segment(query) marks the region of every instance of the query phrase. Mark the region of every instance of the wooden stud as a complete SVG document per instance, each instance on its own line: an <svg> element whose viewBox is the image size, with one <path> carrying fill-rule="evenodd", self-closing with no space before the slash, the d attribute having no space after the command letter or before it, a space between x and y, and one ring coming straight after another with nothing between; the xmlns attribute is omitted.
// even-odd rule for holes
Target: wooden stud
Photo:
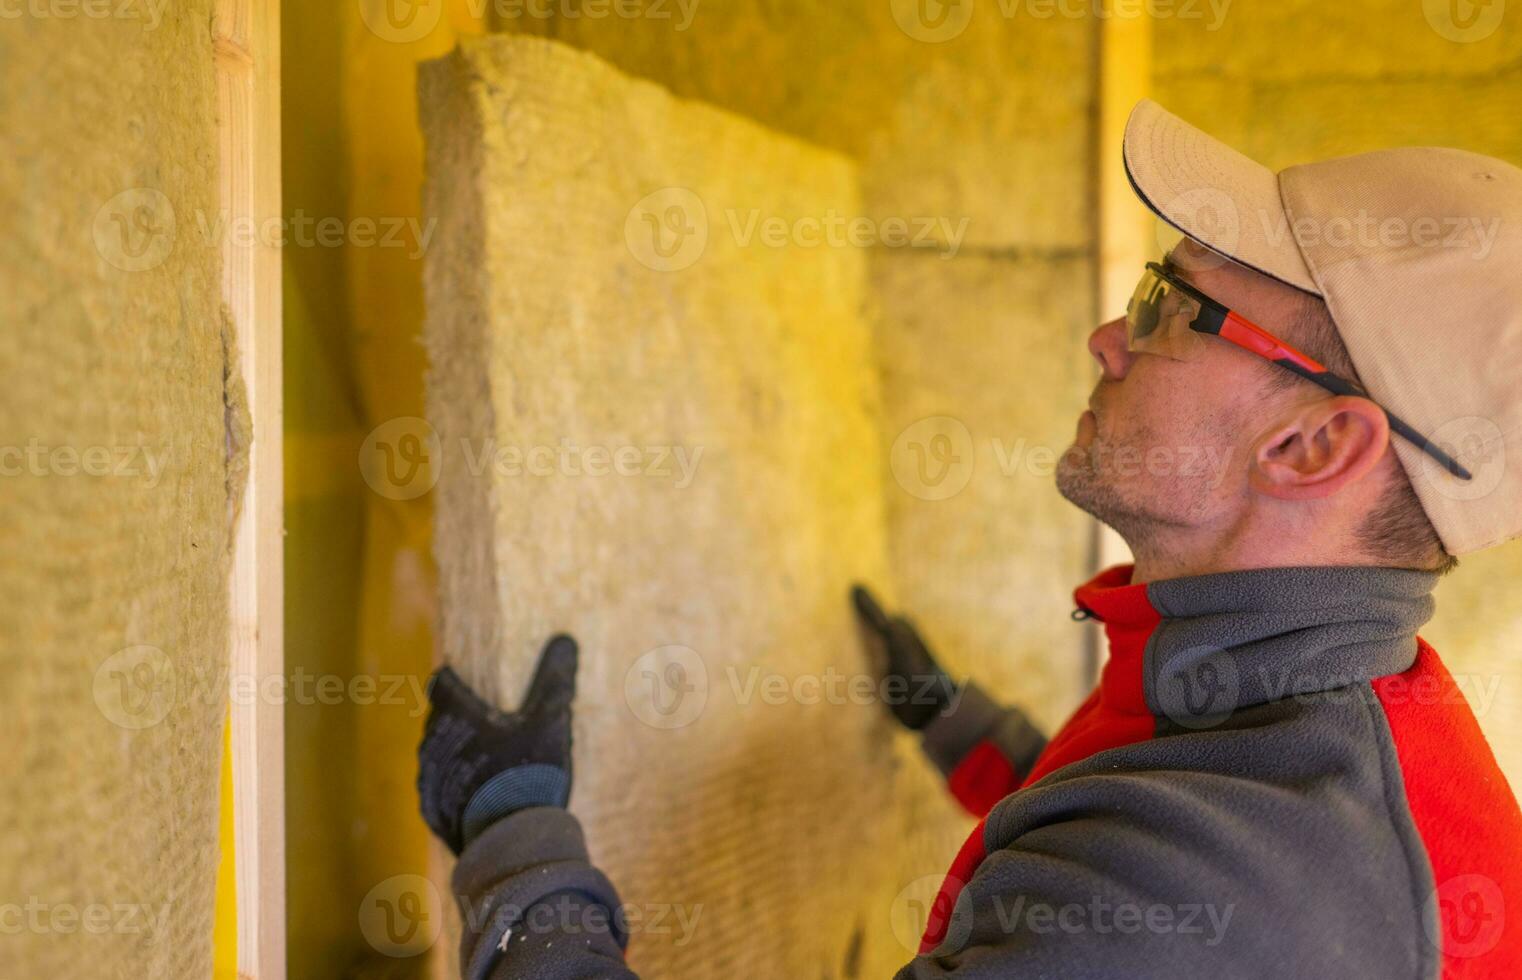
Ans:
<svg viewBox="0 0 1522 980"><path fill-rule="evenodd" d="M262 680L283 675L283 549L281 335L281 257L278 241L259 240L251 243L233 235L224 246L223 294L234 320L253 433L247 487L235 533L230 590L232 677L257 691L266 690ZM280 699L234 699L231 709L238 928L237 961L240 979L283 980L286 970L283 705ZM219 0L213 31L218 88L221 205L230 227L258 226L281 215L280 42L279 0Z"/></svg>

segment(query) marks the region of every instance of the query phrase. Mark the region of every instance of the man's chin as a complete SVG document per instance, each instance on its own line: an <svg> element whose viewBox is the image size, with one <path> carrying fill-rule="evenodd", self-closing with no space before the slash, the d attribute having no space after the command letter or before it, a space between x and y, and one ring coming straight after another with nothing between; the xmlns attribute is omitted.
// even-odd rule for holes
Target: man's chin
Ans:
<svg viewBox="0 0 1522 980"><path fill-rule="evenodd" d="M1075 444L1068 447L1059 458L1055 471L1055 484L1060 494L1071 503L1091 514L1090 504L1095 495L1096 474L1085 451Z"/></svg>
<svg viewBox="0 0 1522 980"><path fill-rule="evenodd" d="M1104 472L1094 466L1092 455L1086 448L1075 443L1062 453L1055 470L1055 482L1058 492L1072 504L1101 522L1113 528L1131 512L1124 504L1116 487L1106 481Z"/></svg>

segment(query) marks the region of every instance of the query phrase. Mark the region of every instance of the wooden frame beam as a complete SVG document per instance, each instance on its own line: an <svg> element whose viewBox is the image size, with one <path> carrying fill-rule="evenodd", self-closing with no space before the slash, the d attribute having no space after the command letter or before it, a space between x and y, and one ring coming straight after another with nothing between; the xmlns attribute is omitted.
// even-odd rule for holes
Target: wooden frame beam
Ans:
<svg viewBox="0 0 1522 980"><path fill-rule="evenodd" d="M282 297L280 249L276 241L245 242L233 237L224 248L223 295L234 320L252 430L248 478L235 532L230 591L232 678L258 681L283 675ZM214 25L214 53L218 82L221 206L230 226L268 227L263 222L281 215L280 0L219 0ZM256 697L231 706L237 917L237 960L240 979L283 980L286 972L283 703ZM250 689L268 690L262 682Z"/></svg>

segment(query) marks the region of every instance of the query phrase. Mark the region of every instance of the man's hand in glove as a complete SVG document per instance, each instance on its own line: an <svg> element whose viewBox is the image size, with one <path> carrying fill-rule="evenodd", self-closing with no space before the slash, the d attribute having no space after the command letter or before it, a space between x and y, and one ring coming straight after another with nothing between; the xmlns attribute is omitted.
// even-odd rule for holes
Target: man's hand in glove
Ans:
<svg viewBox="0 0 1522 980"><path fill-rule="evenodd" d="M902 617L889 618L865 586L857 585L852 589L852 599L862 622L882 641L886 655L885 692L888 706L898 721L910 730L918 731L953 706L958 687L939 665L910 621Z"/></svg>
<svg viewBox="0 0 1522 980"><path fill-rule="evenodd" d="M538 806L566 807L571 792L571 722L579 648L571 637L557 634L545 645L524 701L516 712L503 712L486 703L448 666L433 675L428 688L431 710L419 752L418 788L424 820L457 856L484 828L517 810Z"/></svg>

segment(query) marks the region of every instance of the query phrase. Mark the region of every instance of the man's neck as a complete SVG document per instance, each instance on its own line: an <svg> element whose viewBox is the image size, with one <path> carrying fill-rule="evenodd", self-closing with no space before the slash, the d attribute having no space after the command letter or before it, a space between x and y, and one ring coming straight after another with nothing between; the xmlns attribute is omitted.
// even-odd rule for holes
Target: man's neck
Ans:
<svg viewBox="0 0 1522 980"><path fill-rule="evenodd" d="M1126 540L1134 556L1133 584L1240 570L1316 566L1378 566L1382 564L1359 551L1328 540L1328 534L1293 533L1279 529L1269 532L1242 534L1242 529L1219 530L1212 529L1193 529L1182 535L1148 535L1138 540Z"/></svg>

